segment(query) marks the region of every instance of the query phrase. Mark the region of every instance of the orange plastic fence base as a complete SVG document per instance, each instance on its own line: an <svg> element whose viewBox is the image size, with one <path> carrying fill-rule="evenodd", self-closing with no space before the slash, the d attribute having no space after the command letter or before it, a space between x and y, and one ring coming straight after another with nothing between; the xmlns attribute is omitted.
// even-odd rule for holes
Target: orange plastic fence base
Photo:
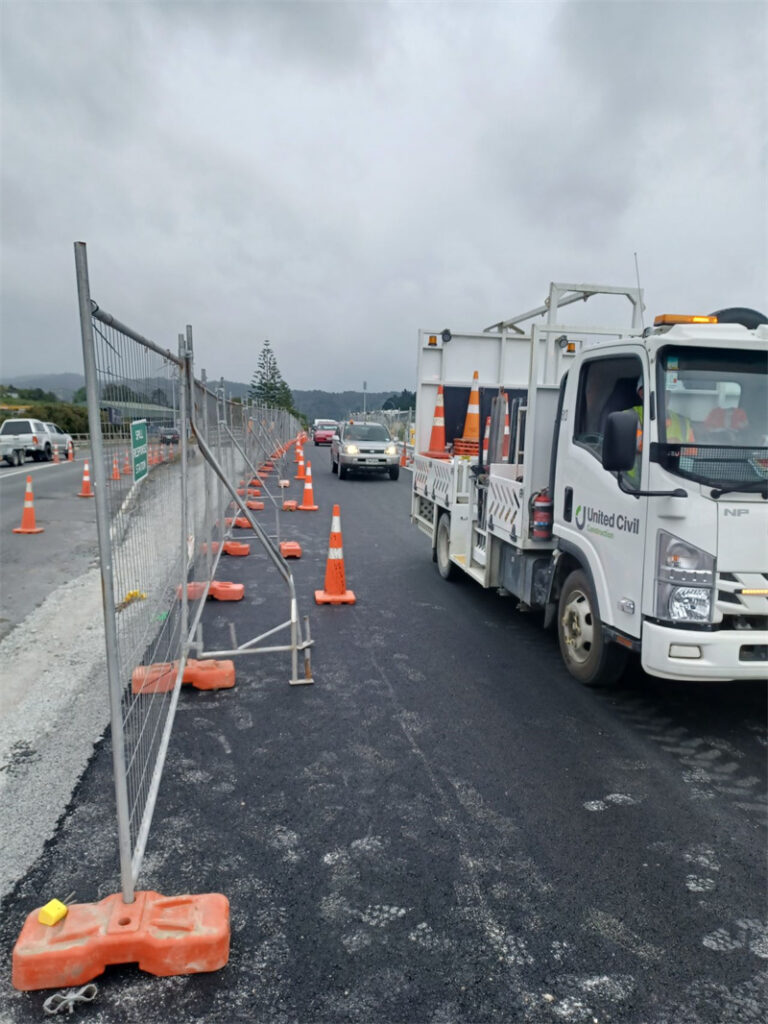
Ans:
<svg viewBox="0 0 768 1024"><path fill-rule="evenodd" d="M302 550L300 544L295 541L282 541L279 546L281 553L285 559L290 557L299 558L302 554Z"/></svg>
<svg viewBox="0 0 768 1024"><path fill-rule="evenodd" d="M171 976L219 970L228 962L230 934L228 899L220 894L185 895L167 898L153 891L139 891L133 904L125 904L118 893L96 903L71 905L66 916L55 926L39 924L37 908L28 916L13 951L12 983L15 988L24 991L82 985L104 972L107 965L137 962L140 969L157 976Z"/></svg>
<svg viewBox="0 0 768 1024"><path fill-rule="evenodd" d="M223 546L223 553L232 556L237 556L242 557L250 554L250 546L248 543L235 541L226 541Z"/></svg>
<svg viewBox="0 0 768 1024"><path fill-rule="evenodd" d="M209 596L220 601L238 601L243 599L244 595L244 584L215 580L210 584Z"/></svg>
<svg viewBox="0 0 768 1024"><path fill-rule="evenodd" d="M238 528L247 529L251 528L251 525L247 518L241 516L235 517L237 518L227 517L225 521L226 526L233 526Z"/></svg>
<svg viewBox="0 0 768 1024"><path fill-rule="evenodd" d="M246 507L251 510L262 510L265 508L265 504L263 501L253 500L246 500Z"/></svg>
<svg viewBox="0 0 768 1024"><path fill-rule="evenodd" d="M214 580L210 585L207 597L222 601L238 601L244 598L244 584ZM205 582L188 582L187 587L187 597L189 601L201 600L205 591ZM177 594L180 598L182 592L180 587Z"/></svg>
<svg viewBox="0 0 768 1024"><path fill-rule="evenodd" d="M301 503L303 504L298 505L298 510L307 511L314 511L319 510L319 506L315 505L308 505Z"/></svg>
<svg viewBox="0 0 768 1024"><path fill-rule="evenodd" d="M247 491L248 497L253 498L261 498L261 489L258 487L249 487Z"/></svg>
<svg viewBox="0 0 768 1024"><path fill-rule="evenodd" d="M325 591L319 590L315 590L315 599L317 604L353 604L357 601L354 592L347 590L340 594L331 594Z"/></svg>
<svg viewBox="0 0 768 1024"><path fill-rule="evenodd" d="M232 660L210 660L202 661L187 659L181 683L191 685L197 689L209 690L231 688L235 685L235 666ZM179 662L157 663L147 666L139 666L132 671L132 694L148 694L169 692L173 689Z"/></svg>
<svg viewBox="0 0 768 1024"><path fill-rule="evenodd" d="M295 500L285 500L282 507L286 511L295 511L298 506L298 502Z"/></svg>
<svg viewBox="0 0 768 1024"><path fill-rule="evenodd" d="M201 690L211 690L235 687L235 666L232 660L201 660L188 659L184 671L182 682Z"/></svg>

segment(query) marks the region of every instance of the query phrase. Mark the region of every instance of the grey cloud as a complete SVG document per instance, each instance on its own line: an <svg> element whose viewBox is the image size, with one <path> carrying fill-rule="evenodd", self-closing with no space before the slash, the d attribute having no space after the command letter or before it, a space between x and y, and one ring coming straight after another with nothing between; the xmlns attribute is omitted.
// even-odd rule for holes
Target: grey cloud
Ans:
<svg viewBox="0 0 768 1024"><path fill-rule="evenodd" d="M764 210L765 168L757 127L766 107L754 85L764 73L758 19L739 12L731 25L719 12L701 17L697 5L649 5L549 4L143 4L28 4L2 23L6 105L2 124L3 374L23 373L48 358L51 371L80 368L71 242L80 237L88 243L94 297L110 311L165 346L191 321L200 363L214 377L250 379L261 342L268 336L292 387L412 387L417 327L477 328L541 302L551 279L633 282L633 250L638 249L650 306L760 304L766 275ZM670 59L689 26L692 45L682 60Z"/></svg>

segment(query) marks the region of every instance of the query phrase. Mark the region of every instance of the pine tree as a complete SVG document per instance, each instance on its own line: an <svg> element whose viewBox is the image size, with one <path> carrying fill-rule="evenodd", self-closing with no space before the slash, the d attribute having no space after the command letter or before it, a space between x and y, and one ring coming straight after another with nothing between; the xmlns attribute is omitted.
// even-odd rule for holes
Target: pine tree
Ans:
<svg viewBox="0 0 768 1024"><path fill-rule="evenodd" d="M275 355L268 340L264 340L258 362L249 386L249 399L274 408L281 408L291 411L293 406L293 397L290 389L280 373Z"/></svg>

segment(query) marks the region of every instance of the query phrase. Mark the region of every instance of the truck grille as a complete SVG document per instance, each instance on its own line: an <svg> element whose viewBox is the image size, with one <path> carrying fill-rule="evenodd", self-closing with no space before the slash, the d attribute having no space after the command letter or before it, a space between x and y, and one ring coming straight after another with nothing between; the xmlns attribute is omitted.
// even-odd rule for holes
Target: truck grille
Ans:
<svg viewBox="0 0 768 1024"><path fill-rule="evenodd" d="M768 573L736 573L722 572L717 575L716 586L717 592L716 605L717 611L722 620L722 627L728 629L760 630L768 628L768 594L750 593L744 592L753 591L768 590ZM753 659L748 657L742 660L762 660L762 656Z"/></svg>

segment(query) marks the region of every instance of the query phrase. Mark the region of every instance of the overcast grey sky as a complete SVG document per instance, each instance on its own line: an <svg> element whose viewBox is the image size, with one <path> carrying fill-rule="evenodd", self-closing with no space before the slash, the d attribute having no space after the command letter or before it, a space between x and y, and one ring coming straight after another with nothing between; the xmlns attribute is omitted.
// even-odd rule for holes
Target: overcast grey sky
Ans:
<svg viewBox="0 0 768 1024"><path fill-rule="evenodd" d="M763 2L325 2L53 2L2 0L2 379L30 372L82 372L72 242L88 243L92 295L106 310L166 347L189 322L195 330L197 371L249 381L264 339L270 339L283 375L292 388L396 390L414 387L417 328L475 330L543 302L550 280L634 284L637 250L649 318L659 312L708 312L728 304L768 309L766 142L768 135L768 5Z"/></svg>

